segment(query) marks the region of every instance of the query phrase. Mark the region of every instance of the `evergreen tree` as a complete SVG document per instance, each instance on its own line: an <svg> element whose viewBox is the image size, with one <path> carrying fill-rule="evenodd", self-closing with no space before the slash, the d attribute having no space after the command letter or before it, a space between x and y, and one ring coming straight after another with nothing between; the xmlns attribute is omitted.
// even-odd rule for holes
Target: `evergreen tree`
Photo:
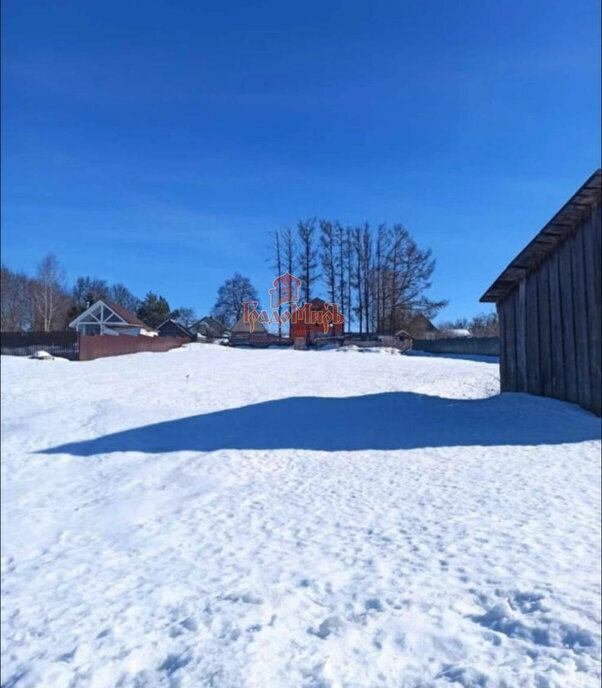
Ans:
<svg viewBox="0 0 602 688"><path fill-rule="evenodd" d="M151 327L155 328L159 325L171 315L171 311L167 300L163 297L152 292L148 292L143 300L139 305L137 311L137 317Z"/></svg>

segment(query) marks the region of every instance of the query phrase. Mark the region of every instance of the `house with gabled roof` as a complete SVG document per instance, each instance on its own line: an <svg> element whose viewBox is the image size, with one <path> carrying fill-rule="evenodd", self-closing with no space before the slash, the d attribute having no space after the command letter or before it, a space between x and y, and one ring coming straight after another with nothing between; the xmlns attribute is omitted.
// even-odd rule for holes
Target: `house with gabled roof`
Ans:
<svg viewBox="0 0 602 688"><path fill-rule="evenodd" d="M423 313L417 313L410 321L405 328L405 329L413 339L431 339L435 338L440 334L438 329Z"/></svg>
<svg viewBox="0 0 602 688"><path fill-rule="evenodd" d="M172 318L168 318L160 324L157 328L160 337L170 337L195 339L195 335L186 327L181 323Z"/></svg>
<svg viewBox="0 0 602 688"><path fill-rule="evenodd" d="M241 316L231 329L229 340L231 346L267 346L271 339L275 337L269 333L265 326L259 321L254 323L252 332L250 322L246 322L244 316Z"/></svg>
<svg viewBox="0 0 602 688"><path fill-rule="evenodd" d="M231 331L221 322L217 319L211 316L205 316L190 327L191 331L200 339L212 340L227 337Z"/></svg>
<svg viewBox="0 0 602 688"><path fill-rule="evenodd" d="M118 304L103 298L99 299L73 320L69 323L69 327L76 330L80 335L101 335L99 334L118 336L122 335L135 336L148 336L153 337L158 335L157 331L140 320L135 314Z"/></svg>

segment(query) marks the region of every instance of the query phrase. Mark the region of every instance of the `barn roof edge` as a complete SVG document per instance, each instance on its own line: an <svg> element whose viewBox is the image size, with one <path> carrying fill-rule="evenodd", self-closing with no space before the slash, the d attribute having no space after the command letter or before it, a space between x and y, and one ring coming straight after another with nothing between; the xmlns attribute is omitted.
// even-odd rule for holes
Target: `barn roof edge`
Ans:
<svg viewBox="0 0 602 688"><path fill-rule="evenodd" d="M503 299L523 277L533 270L535 266L569 235L586 212L599 202L602 197L602 169L597 169L577 191L540 231L511 262L481 297L480 302L485 302L497 303Z"/></svg>

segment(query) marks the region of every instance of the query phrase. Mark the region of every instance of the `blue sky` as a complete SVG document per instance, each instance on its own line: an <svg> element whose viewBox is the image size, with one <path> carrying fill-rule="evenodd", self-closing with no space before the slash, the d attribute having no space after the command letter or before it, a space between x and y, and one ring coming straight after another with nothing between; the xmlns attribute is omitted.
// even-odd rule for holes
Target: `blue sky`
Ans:
<svg viewBox="0 0 602 688"><path fill-rule="evenodd" d="M502 269L600 163L599 1L397 0L362 2L212 2L173 0L163 2L3 0L2 237L3 263L31 272L44 253L54 251L72 278L87 274L125 283L139 296L151 289L164 295L172 306L191 305L202 315L212 307L218 286L236 270L248 275L264 295L274 276L268 267L269 232L307 217L322 216L348 223L403 222L422 246L431 246L438 263L430 296L451 300L443 319L489 311L477 300Z"/></svg>

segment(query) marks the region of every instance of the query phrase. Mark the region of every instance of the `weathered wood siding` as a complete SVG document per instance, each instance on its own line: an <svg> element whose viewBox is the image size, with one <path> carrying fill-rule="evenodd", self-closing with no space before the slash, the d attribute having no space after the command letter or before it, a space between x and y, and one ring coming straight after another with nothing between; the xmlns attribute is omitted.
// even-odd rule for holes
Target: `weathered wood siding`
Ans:
<svg viewBox="0 0 602 688"><path fill-rule="evenodd" d="M601 246L601 207L599 203L585 214L572 233L519 282L498 305L500 321L500 367L502 391L523 392L548 396L580 404L600 415L601 411Z"/></svg>

